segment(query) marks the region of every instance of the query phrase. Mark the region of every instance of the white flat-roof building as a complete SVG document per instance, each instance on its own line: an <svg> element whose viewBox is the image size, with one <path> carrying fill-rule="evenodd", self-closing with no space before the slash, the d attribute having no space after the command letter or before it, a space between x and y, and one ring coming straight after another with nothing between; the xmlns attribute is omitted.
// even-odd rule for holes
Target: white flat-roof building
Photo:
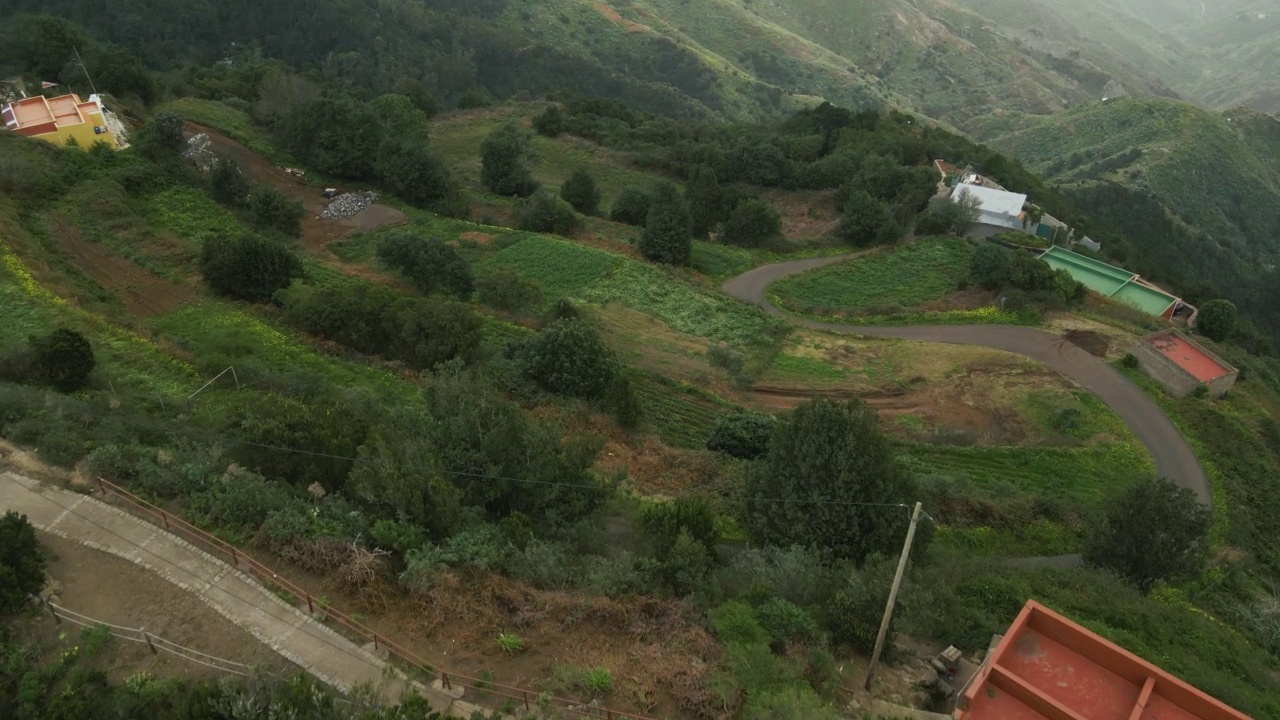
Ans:
<svg viewBox="0 0 1280 720"><path fill-rule="evenodd" d="M1020 230L1025 230L1022 220L1023 209L1027 201L1027 195L1008 192L992 188L965 183L960 183L954 189L951 196L952 202L958 202L965 193L977 199L980 203L978 223Z"/></svg>

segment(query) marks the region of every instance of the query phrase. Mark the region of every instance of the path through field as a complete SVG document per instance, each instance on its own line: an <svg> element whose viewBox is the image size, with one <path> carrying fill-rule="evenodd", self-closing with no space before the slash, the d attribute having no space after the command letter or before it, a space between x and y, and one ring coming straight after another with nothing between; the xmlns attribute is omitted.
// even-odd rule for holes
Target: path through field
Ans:
<svg viewBox="0 0 1280 720"><path fill-rule="evenodd" d="M885 327L877 326L854 326L822 322L789 315L774 307L767 297L767 288L779 279L848 260L850 255L784 262L757 268L725 282L722 290L735 297L757 305L771 314L808 328L837 333L877 337L887 337L923 342L976 345L1020 354L1042 363L1066 376L1083 388L1095 394L1119 416L1151 454L1159 474L1194 492L1206 506L1212 504L1207 477L1187 442L1157 404L1140 389L1103 361L1058 335L1027 327L999 325Z"/></svg>

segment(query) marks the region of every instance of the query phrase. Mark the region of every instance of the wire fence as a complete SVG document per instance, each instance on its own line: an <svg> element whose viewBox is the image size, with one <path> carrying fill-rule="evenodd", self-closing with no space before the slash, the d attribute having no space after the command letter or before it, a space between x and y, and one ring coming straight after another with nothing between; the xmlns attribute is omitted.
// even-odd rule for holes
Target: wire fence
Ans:
<svg viewBox="0 0 1280 720"><path fill-rule="evenodd" d="M304 601L308 612L314 617L318 606L323 612L324 619L363 642L372 643L376 652L384 652L411 671L429 679L438 679L445 690L470 689L479 697L497 700L509 709L530 712L553 709L575 717L602 718L609 720L655 720L648 717L595 706L586 701L561 697L551 693L497 683L492 680L473 677L431 664L420 656L327 603L322 604L317 598L245 552L103 478L97 478L103 494L116 498L137 511L140 516L213 555L228 559L232 565L257 579L270 589L279 588L290 594L297 600L299 609Z"/></svg>
<svg viewBox="0 0 1280 720"><path fill-rule="evenodd" d="M254 670L251 666L210 655L184 646L148 632L145 628L131 628L105 622L70 610L45 599L40 602L58 623L67 622L85 628L105 628L111 636L129 642L146 644L153 654L165 652L195 663L223 672L244 676L248 675Z"/></svg>

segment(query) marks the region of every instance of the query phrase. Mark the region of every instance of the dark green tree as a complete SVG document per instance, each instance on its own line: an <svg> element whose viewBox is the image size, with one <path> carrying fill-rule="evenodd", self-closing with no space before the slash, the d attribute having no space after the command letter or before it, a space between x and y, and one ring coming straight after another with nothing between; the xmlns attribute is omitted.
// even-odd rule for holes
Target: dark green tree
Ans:
<svg viewBox="0 0 1280 720"><path fill-rule="evenodd" d="M949 199L939 199L930 203L927 210L919 216L916 223L915 234L919 236L937 235L963 235L978 218L978 208L971 197L967 196L957 203Z"/></svg>
<svg viewBox="0 0 1280 720"><path fill-rule="evenodd" d="M751 534L757 542L773 545L801 545L860 564L869 554L898 552L908 521L908 511L874 505L907 503L914 490L896 457L893 445L879 428L876 413L859 400L841 403L820 399L799 407L773 434L767 455L747 476L745 505Z"/></svg>
<svg viewBox="0 0 1280 720"><path fill-rule="evenodd" d="M571 235L579 225L579 220L571 205L546 189L542 189L522 203L516 218L518 228L527 231Z"/></svg>
<svg viewBox="0 0 1280 720"><path fill-rule="evenodd" d="M216 201L229 207L242 207L246 205L253 185L234 160L224 156L218 156L212 165L209 177L210 193Z"/></svg>
<svg viewBox="0 0 1280 720"><path fill-rule="evenodd" d="M379 147L375 168L378 177L390 190L416 207L427 208L457 192L457 187L447 166L442 159L430 150L425 141L425 135L420 139L409 139L387 136Z"/></svg>
<svg viewBox="0 0 1280 720"><path fill-rule="evenodd" d="M1224 299L1215 299L1207 302L1201 307L1197 320L1196 328L1207 337L1217 342L1221 342L1228 338L1234 330L1238 320L1238 312L1234 303Z"/></svg>
<svg viewBox="0 0 1280 720"><path fill-rule="evenodd" d="M524 163L528 147L528 140L523 131L513 123L509 123L492 132L481 145L481 183L489 190L499 195L526 197L532 194L539 186Z"/></svg>
<svg viewBox="0 0 1280 720"><path fill-rule="evenodd" d="M635 429L643 418L644 412L643 406L631 380L625 374L618 372L608 388L603 399L603 405L612 414L619 425L625 429Z"/></svg>
<svg viewBox="0 0 1280 720"><path fill-rule="evenodd" d="M566 201L576 210L585 215L592 216L598 214L601 194L592 175L584 168L579 168L565 181L560 191L560 197Z"/></svg>
<svg viewBox="0 0 1280 720"><path fill-rule="evenodd" d="M469 299L475 288L474 277L470 267L454 248L438 238L417 236L406 232L397 232L385 236L379 240L376 252L381 261L409 279L422 293L445 292L463 300Z"/></svg>
<svg viewBox="0 0 1280 720"><path fill-rule="evenodd" d="M856 190L851 193L844 206L838 231L841 238L852 245L863 247L891 243L897 239L899 229L889 208L881 201L862 190Z"/></svg>
<svg viewBox="0 0 1280 720"><path fill-rule="evenodd" d="M180 117L170 112L161 112L151 117L147 123L138 134L135 143L143 154L157 162L173 161L178 158L185 145L185 121Z"/></svg>
<svg viewBox="0 0 1280 720"><path fill-rule="evenodd" d="M292 237L299 237L301 233L301 220L305 210L301 200L290 198L269 185L260 184L255 186L249 199L249 212L252 225L258 230L273 230Z"/></svg>
<svg viewBox="0 0 1280 720"><path fill-rule="evenodd" d="M692 231L695 238L706 239L715 226L725 220L727 212L725 194L712 167L705 164L700 164L693 167L689 174L685 189L685 197L692 219Z"/></svg>
<svg viewBox="0 0 1280 720"><path fill-rule="evenodd" d="M723 243L748 247L764 247L782 239L782 228L781 215L775 207L766 201L758 199L748 199L738 204L724 223L720 238Z"/></svg>
<svg viewBox="0 0 1280 720"><path fill-rule="evenodd" d="M983 243L976 248L970 262L970 279L975 283L989 290L998 290L1006 284L1010 276L1014 258L1012 251L992 243Z"/></svg>
<svg viewBox="0 0 1280 720"><path fill-rule="evenodd" d="M48 335L32 337L30 341L32 350L36 377L64 392L72 392L83 387L96 365L95 355L88 339L79 332L60 327Z"/></svg>
<svg viewBox="0 0 1280 720"><path fill-rule="evenodd" d="M370 180L376 177L374 167L378 152L385 133L384 124L368 104L350 96L334 94L295 107L277 124L276 133L282 145L303 161L324 174L360 180Z"/></svg>
<svg viewBox="0 0 1280 720"><path fill-rule="evenodd" d="M16 613L27 606L27 598L40 592L44 585L46 561L40 550L33 527L25 516L11 511L0 517L0 614Z"/></svg>
<svg viewBox="0 0 1280 720"><path fill-rule="evenodd" d="M590 399L602 399L618 373L618 364L612 352L597 332L586 321L573 319L553 322L524 344L519 353L525 367L526 374L549 392Z"/></svg>
<svg viewBox="0 0 1280 720"><path fill-rule="evenodd" d="M398 417L396 421L373 429L362 446L352 467L346 488L352 498L400 521L424 528L434 541L441 542L456 532L462 521L461 493L442 465L442 459L429 433L421 430L430 424L425 417Z"/></svg>
<svg viewBox="0 0 1280 720"><path fill-rule="evenodd" d="M247 442L235 444L230 452L238 463L267 477L286 480L296 487L304 488L317 481L329 492L342 490L352 465L351 458L364 441L367 428L360 412L349 404L330 401L303 401L277 394L245 393L236 395L238 399L228 430L233 437ZM299 450L304 452L281 452L280 447Z"/></svg>
<svg viewBox="0 0 1280 720"><path fill-rule="evenodd" d="M1163 478L1149 478L1138 481L1107 505L1108 509L1099 522L1090 525L1091 531L1084 544L1084 557L1087 562L1113 571L1130 581L1145 593L1162 580L1179 581L1197 576L1204 566L1207 556L1207 538L1212 516L1191 491Z"/></svg>
<svg viewBox="0 0 1280 720"><path fill-rule="evenodd" d="M557 137L566 131L567 120L563 109L558 105L552 105L533 118L533 127L538 134L549 137Z"/></svg>
<svg viewBox="0 0 1280 720"><path fill-rule="evenodd" d="M675 185L667 181L657 184L642 236L636 246L643 256L652 261L672 265L683 265L687 263L692 251L691 217L683 199Z"/></svg>
<svg viewBox="0 0 1280 720"><path fill-rule="evenodd" d="M275 292L284 288L304 273L302 263L295 251L281 242L249 234L231 238L213 237L205 240L200 259L200 270L205 281L214 292L230 297L259 303L271 301Z"/></svg>
<svg viewBox="0 0 1280 720"><path fill-rule="evenodd" d="M644 226L647 220L652 201L651 195L643 189L634 187L628 187L623 190L615 200L610 212L611 219L617 222L635 226Z"/></svg>
<svg viewBox="0 0 1280 720"><path fill-rule="evenodd" d="M749 412L740 412L721 417L706 444L707 449L717 452L722 452L737 458L753 460L763 457L767 454L771 437L777 425L777 419L771 415Z"/></svg>

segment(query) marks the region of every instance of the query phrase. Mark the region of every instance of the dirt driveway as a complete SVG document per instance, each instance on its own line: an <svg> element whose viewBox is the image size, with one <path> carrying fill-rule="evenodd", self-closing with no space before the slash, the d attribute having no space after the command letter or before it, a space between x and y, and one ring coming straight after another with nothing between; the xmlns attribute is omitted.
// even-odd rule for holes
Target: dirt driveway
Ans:
<svg viewBox="0 0 1280 720"><path fill-rule="evenodd" d="M924 342L976 345L1020 354L1040 362L1068 377L1083 388L1095 394L1117 413L1154 458L1158 473L1191 490L1208 506L1212 504L1207 477L1187 442L1155 402L1113 368L1061 336L1028 327L997 325L881 327L840 325L795 317L781 312L767 300L766 290L772 283L782 278L844 261L849 255L793 261L765 266L726 281L722 289L732 296L757 305L772 314L809 328L838 333L876 337L888 337Z"/></svg>

